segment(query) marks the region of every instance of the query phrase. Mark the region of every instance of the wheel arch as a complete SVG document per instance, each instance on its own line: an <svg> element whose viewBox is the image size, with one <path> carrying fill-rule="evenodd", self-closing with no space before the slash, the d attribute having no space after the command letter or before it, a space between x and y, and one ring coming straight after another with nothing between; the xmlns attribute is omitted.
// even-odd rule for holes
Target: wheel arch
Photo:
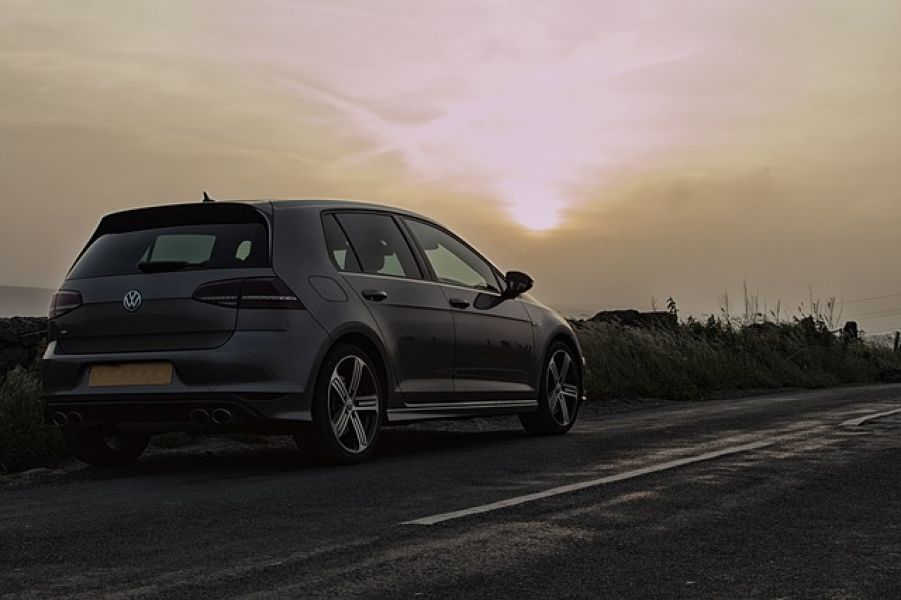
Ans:
<svg viewBox="0 0 901 600"><path fill-rule="evenodd" d="M349 343L359 346L365 350L376 363L377 375L381 384L387 395L387 400L383 405L384 409L392 405L395 393L393 365L389 360L387 351L377 335L364 326L355 327L351 326L335 332L330 336L329 343L325 345L317 360L317 364L313 375L315 379L312 389L316 390L318 385L322 367L325 358L334 348L343 343Z"/></svg>
<svg viewBox="0 0 901 600"><path fill-rule="evenodd" d="M573 353L576 365L578 369L580 381L583 388L582 392L584 395L585 375L585 366L583 361L583 357L580 345L573 332L562 328L561 328L550 335L543 349L541 356L541 362L542 368L552 345L557 342L560 342L567 346Z"/></svg>

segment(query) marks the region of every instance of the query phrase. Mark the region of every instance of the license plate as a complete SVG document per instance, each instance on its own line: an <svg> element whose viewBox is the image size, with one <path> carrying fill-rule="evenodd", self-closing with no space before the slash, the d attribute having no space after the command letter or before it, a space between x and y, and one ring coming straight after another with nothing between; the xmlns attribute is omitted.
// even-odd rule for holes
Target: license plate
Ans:
<svg viewBox="0 0 901 600"><path fill-rule="evenodd" d="M172 364L163 362L144 362L142 363L127 363L107 365L95 365L91 366L89 377L89 387L96 387L155 385L168 385L172 383Z"/></svg>

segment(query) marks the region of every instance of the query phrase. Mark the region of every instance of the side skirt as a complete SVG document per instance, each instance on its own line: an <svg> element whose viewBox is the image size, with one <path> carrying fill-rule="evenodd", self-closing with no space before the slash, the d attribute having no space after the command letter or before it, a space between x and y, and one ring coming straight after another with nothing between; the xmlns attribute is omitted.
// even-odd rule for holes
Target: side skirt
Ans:
<svg viewBox="0 0 901 600"><path fill-rule="evenodd" d="M387 414L389 423L394 423L438 419L448 419L523 413L537 410L538 402L534 399L523 400L464 402L425 404L409 404L402 408L388 409Z"/></svg>

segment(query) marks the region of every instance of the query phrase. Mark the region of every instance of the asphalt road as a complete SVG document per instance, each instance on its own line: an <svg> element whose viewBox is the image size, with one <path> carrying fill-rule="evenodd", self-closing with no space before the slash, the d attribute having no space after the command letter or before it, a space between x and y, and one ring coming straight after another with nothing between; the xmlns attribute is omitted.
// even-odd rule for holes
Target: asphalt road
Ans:
<svg viewBox="0 0 901 600"><path fill-rule="evenodd" d="M554 438L527 437L512 418L465 425L434 425L389 429L374 461L357 467L326 468L307 465L286 447L231 447L214 452L200 448L152 452L138 465L124 469L84 468L33 484L0 486L0 597L133 598L255 597L316 598L901 598L901 411L857 424L851 420L901 408L901 386L851 388L660 407L610 416L585 416L569 436Z"/></svg>

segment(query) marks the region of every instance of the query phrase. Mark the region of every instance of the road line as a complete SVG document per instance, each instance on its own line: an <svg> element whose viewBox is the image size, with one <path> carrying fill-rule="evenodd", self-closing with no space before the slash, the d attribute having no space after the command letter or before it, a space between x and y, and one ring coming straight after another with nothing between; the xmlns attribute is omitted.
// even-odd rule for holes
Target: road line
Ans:
<svg viewBox="0 0 901 600"><path fill-rule="evenodd" d="M670 461L614 475L552 488L544 491L511 498L487 504L456 511L429 516L404 522L401 525L432 525L442 522L472 515L484 513L585 489L635 478L695 463L712 460L721 457L759 449L776 443L776 439L769 439L752 443L727 448L694 456Z"/></svg>
<svg viewBox="0 0 901 600"><path fill-rule="evenodd" d="M865 416L852 419L846 421L841 424L843 426L859 426L868 421L879 418L899 413L901 413L901 408L884 412L866 415Z"/></svg>

